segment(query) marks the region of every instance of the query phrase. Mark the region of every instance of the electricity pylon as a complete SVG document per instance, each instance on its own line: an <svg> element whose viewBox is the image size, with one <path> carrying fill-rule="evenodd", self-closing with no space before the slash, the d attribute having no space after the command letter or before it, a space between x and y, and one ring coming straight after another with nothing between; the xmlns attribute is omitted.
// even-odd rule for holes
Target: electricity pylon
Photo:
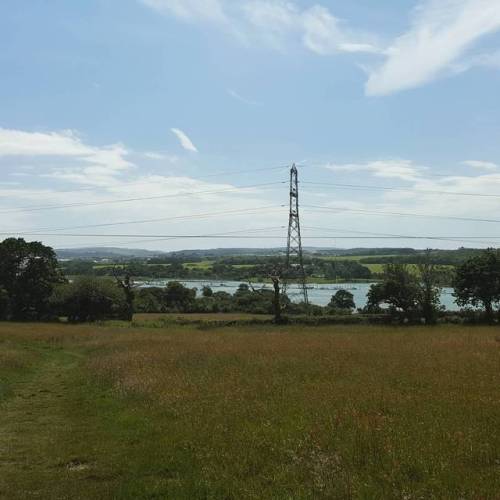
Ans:
<svg viewBox="0 0 500 500"><path fill-rule="evenodd" d="M303 296L304 303L308 305L308 295L306 283L306 275L304 267L300 225L299 208L298 170L294 163L290 172L290 205L287 248L285 278L285 291L288 282L297 282Z"/></svg>

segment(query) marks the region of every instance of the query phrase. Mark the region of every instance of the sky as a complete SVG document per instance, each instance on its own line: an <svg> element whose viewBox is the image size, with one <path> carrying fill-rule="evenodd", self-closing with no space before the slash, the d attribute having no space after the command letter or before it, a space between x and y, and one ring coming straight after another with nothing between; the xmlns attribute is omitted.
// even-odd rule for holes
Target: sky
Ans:
<svg viewBox="0 0 500 500"><path fill-rule="evenodd" d="M386 247L445 248L498 246L500 232L500 0L118 0L2 0L0 8L0 237L19 236L61 248L112 246L161 250L225 247L273 247L286 245L289 165L299 165L302 234L304 247Z"/></svg>

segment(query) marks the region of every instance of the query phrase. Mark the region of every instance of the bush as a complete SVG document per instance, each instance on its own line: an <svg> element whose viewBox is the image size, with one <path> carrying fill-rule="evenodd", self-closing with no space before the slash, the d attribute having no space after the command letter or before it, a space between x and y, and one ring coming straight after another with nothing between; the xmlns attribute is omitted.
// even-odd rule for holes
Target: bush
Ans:
<svg viewBox="0 0 500 500"><path fill-rule="evenodd" d="M67 317L70 322L90 322L108 319L116 319L121 317L126 309L127 305L123 294L114 281L100 278L85 277L79 279L74 282L57 287L53 295L51 300L54 310L58 315Z"/></svg>

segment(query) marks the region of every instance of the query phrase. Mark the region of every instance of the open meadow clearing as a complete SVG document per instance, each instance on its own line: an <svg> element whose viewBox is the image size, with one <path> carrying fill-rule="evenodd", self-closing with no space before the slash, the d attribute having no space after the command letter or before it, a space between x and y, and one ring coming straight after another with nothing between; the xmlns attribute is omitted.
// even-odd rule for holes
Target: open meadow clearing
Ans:
<svg viewBox="0 0 500 500"><path fill-rule="evenodd" d="M445 326L436 328L359 326L292 327L263 325L220 328L173 324L165 328L120 328L110 326L0 323L0 498L105 498L406 498L494 499L500 496L500 334L498 328Z"/></svg>

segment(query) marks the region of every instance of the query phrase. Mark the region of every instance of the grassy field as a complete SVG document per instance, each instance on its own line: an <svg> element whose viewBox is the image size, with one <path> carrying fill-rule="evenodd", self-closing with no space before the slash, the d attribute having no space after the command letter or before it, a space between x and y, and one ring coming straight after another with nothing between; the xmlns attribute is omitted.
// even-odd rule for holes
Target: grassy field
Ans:
<svg viewBox="0 0 500 500"><path fill-rule="evenodd" d="M500 499L500 334L498 328L476 327L403 328L346 326L312 328L256 326L224 329L174 325L163 329L116 328L109 326L0 323L0 498L101 499L141 498L204 499L315 499L319 498L394 499Z"/></svg>

